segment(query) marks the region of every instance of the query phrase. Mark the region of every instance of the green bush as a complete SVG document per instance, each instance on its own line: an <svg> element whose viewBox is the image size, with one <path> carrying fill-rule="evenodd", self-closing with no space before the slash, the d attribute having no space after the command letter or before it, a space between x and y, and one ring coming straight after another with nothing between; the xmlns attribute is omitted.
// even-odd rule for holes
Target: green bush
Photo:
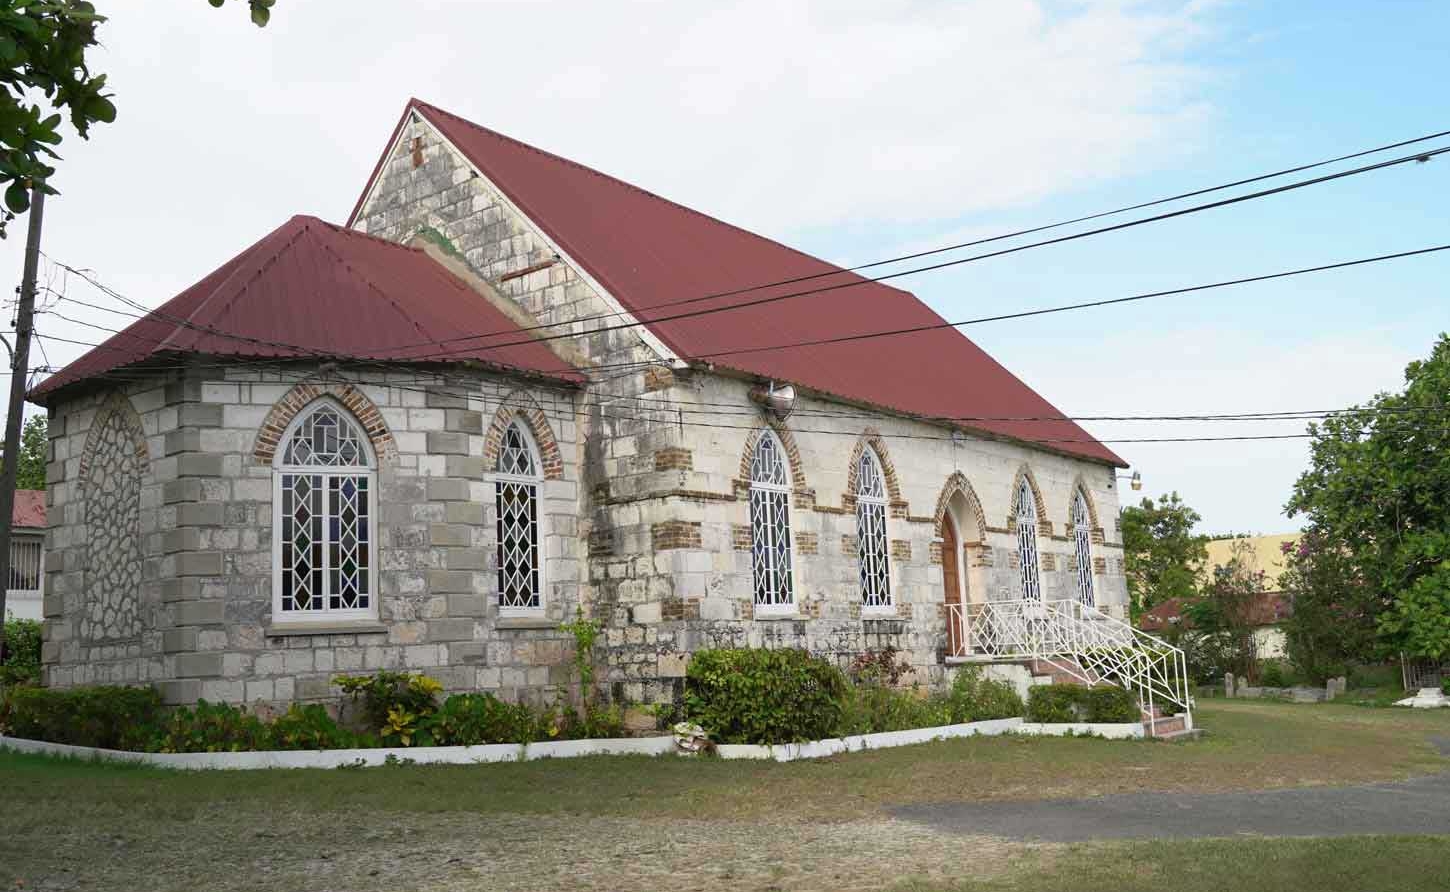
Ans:
<svg viewBox="0 0 1450 892"><path fill-rule="evenodd" d="M470 745L508 743L523 743L548 738L548 724L541 716L524 704L507 703L488 693L469 693L450 696L426 722L436 745Z"/></svg>
<svg viewBox="0 0 1450 892"><path fill-rule="evenodd" d="M367 734L356 734L339 727L323 706L316 704L304 706L293 703L287 711L273 720L268 729L270 748L276 750L313 750L375 747L379 745L377 738Z"/></svg>
<svg viewBox="0 0 1450 892"><path fill-rule="evenodd" d="M1083 721L1085 713L1079 714L1079 708L1082 704L1082 696L1086 689L1078 685L1058 684L1032 686L1030 690L1026 708L1026 719L1031 722L1046 723L1066 723Z"/></svg>
<svg viewBox="0 0 1450 892"><path fill-rule="evenodd" d="M841 719L834 736L843 736L939 726L952 723L949 700L943 696L923 696L915 689L904 689L873 685L859 685L848 688L842 699Z"/></svg>
<svg viewBox="0 0 1450 892"><path fill-rule="evenodd" d="M272 748L270 728L257 716L248 712L244 708L222 703L214 704L200 699L194 708L180 707L172 711L163 721L149 748L164 753L227 752L264 750Z"/></svg>
<svg viewBox="0 0 1450 892"><path fill-rule="evenodd" d="M8 689L0 713L0 727L13 736L83 746L117 749L142 749L154 738L161 713L161 702L155 691L149 688L100 686L57 689L22 686Z"/></svg>
<svg viewBox="0 0 1450 892"><path fill-rule="evenodd" d="M0 689L23 685L35 685L40 683L41 623L33 620L9 618L5 623L3 644L0 648L5 658L0 665Z"/></svg>
<svg viewBox="0 0 1450 892"><path fill-rule="evenodd" d="M1025 710L1024 704L1013 686L1009 683L984 677L980 668L969 666L958 670L948 698L950 720L955 723L964 723L1022 716Z"/></svg>
<svg viewBox="0 0 1450 892"><path fill-rule="evenodd" d="M338 676L332 680L356 701L361 700L364 721L369 731L379 734L385 745L428 745L432 743L427 730L428 720L437 709L437 696L443 687L436 680L420 674L380 670L370 675Z"/></svg>
<svg viewBox="0 0 1450 892"><path fill-rule="evenodd" d="M1276 660L1266 660L1261 663L1259 678L1260 685L1267 687L1286 687L1289 682L1284 669L1280 662Z"/></svg>
<svg viewBox="0 0 1450 892"><path fill-rule="evenodd" d="M684 700L688 717L706 729L715 741L726 743L780 743L822 739L835 734L841 723L846 686L843 674L829 662L796 649L717 649L698 651L688 665Z"/></svg>
<svg viewBox="0 0 1450 892"><path fill-rule="evenodd" d="M1030 690L1026 716L1029 721L1044 723L1066 723L1081 722L1104 723L1127 723L1141 721L1142 715L1135 697L1130 691L1114 686L1105 685L1091 688L1073 684L1053 684L1034 687Z"/></svg>

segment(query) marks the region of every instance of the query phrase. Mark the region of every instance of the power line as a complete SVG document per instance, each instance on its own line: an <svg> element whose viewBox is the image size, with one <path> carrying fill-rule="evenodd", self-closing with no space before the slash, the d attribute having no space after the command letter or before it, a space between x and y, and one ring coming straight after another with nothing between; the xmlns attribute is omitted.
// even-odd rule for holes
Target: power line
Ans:
<svg viewBox="0 0 1450 892"><path fill-rule="evenodd" d="M942 269L1040 247L1053 245L1227 206L1411 162L1421 162L1450 151L1450 146L1435 149L1208 203L1035 242L869 278L859 277L851 281L764 297L742 302L603 326L592 330L590 334L629 329L752 307L815 294L820 294ZM437 346L557 327L563 323L553 323L491 332L482 332L399 345L366 348L382 352ZM575 331L491 344L437 351L409 358L415 361L439 358L480 349L491 349L577 337ZM82 270L49 258L66 270L84 279L97 288L123 302L152 314L156 313L108 288ZM714 299L725 295L717 294L665 302L634 311L636 318L644 310ZM206 326L197 326L179 318L171 320L218 336L253 341L258 339L241 338ZM567 324L617 317L615 313L572 319ZM919 256L954 249L944 248L903 257ZM820 275L837 275L845 270L833 270ZM275 342L260 342L273 347L283 346ZM1268 174L1249 181L1268 178L1279 174ZM757 286L734 293L774 286ZM1372 153L1379 150L1369 150L1351 157ZM879 265L895 261L886 260L871 265ZM1314 167L1327 162L1320 162L1306 167Z"/></svg>

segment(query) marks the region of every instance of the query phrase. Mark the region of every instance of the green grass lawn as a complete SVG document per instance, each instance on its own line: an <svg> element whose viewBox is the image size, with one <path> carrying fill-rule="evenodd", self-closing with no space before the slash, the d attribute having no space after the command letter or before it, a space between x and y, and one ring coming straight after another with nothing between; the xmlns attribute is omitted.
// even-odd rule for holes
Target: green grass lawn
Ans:
<svg viewBox="0 0 1450 892"><path fill-rule="evenodd" d="M0 886L19 878L30 888L193 889L190 871L203 864L211 872L208 889L258 888L257 870L266 868L268 889L311 889L319 876L331 877L328 888L385 889L509 888L509 876L489 874L529 851L530 888L590 888L579 876L602 876L600 889L658 868L658 888L684 887L677 877L747 888L758 872L765 884L797 878L781 888L816 888L800 880L829 865L861 864L822 888L888 889L898 878L925 873L923 889L951 889L955 846L967 854L998 851L1003 857L977 863L1011 867L985 889L1049 888L1057 870L1074 890L1160 888L1146 883L1224 861L1282 865L1287 878L1355 868L1347 853L1398 852L1414 865L1424 843L1412 840L1317 843L1298 841L1089 845L1091 860L1063 855L1082 847L1020 845L962 837L945 840L888 818L890 806L939 801L1104 795L1118 792L1239 790L1396 779L1450 768L1429 742L1430 735L1450 736L1450 713L1245 701L1208 701L1196 715L1207 737L1181 744L1048 738L966 739L789 764L646 757L603 757L480 766L400 766L370 769L183 772L0 753ZM867 858L883 834L895 841ZM735 865L722 874L699 872L720 864Z"/></svg>

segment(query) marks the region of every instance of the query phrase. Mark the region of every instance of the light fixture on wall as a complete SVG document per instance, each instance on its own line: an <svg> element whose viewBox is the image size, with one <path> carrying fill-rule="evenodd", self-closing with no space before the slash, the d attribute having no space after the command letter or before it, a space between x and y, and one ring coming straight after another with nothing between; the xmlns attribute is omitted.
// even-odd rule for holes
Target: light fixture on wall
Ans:
<svg viewBox="0 0 1450 892"><path fill-rule="evenodd" d="M790 415L794 408L797 396L795 386L790 384L778 385L772 380L766 384L757 386L750 391L749 398L766 409L778 420L783 421Z"/></svg>
<svg viewBox="0 0 1450 892"><path fill-rule="evenodd" d="M1143 487L1141 472L1136 470L1130 475L1116 475L1116 479L1129 479L1131 490L1140 491Z"/></svg>

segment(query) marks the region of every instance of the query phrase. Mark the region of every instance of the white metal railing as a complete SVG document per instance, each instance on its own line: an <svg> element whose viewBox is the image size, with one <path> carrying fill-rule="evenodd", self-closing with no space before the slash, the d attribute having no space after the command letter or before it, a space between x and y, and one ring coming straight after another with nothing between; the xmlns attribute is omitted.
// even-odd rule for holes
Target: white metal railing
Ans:
<svg viewBox="0 0 1450 892"><path fill-rule="evenodd" d="M1190 693L1184 651L1076 600L1043 601L1031 599L948 605L948 656L992 660L1039 660L1092 685L1107 681L1136 694L1152 731L1156 731L1157 704L1172 705L1182 712L1186 728L1192 728Z"/></svg>

